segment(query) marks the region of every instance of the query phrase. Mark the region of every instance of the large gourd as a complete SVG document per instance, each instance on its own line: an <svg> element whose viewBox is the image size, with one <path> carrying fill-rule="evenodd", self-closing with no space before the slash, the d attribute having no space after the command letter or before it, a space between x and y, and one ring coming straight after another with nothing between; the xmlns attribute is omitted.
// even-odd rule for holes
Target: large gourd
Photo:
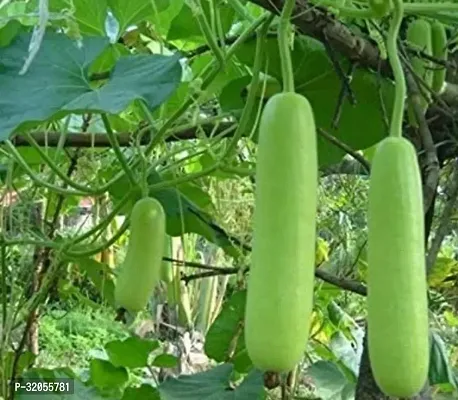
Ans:
<svg viewBox="0 0 458 400"><path fill-rule="evenodd" d="M284 92L275 95L269 99L263 111L260 122L256 179L252 259L248 283L245 323L245 340L248 353L255 366L262 370L279 372L291 370L303 357L308 337L313 302L317 193L317 159L316 134L313 111L307 99L293 92Z"/></svg>
<svg viewBox="0 0 458 400"><path fill-rule="evenodd" d="M148 301L160 279L160 274L164 249L166 216L162 206L155 198L143 198L135 203L130 218L130 234L126 256L116 281L115 294L115 300L118 306L122 307L129 311L134 312L140 311L147 305Z"/></svg>
<svg viewBox="0 0 458 400"><path fill-rule="evenodd" d="M407 43L411 46L413 50L420 51L432 57L432 31L430 22L428 20L421 18L417 18L408 25L406 35ZM411 65L413 70L420 80L422 80L430 89L433 82L433 66L431 62L418 54L411 57ZM420 101L423 114L425 113L431 100L431 93L425 89L420 85L423 94ZM409 104L408 111L408 116L411 125L416 127L418 125L412 108Z"/></svg>
<svg viewBox="0 0 458 400"><path fill-rule="evenodd" d="M370 360L375 380L384 393L396 397L409 397L418 393L424 385L428 374L429 356L427 289L425 266L425 251L424 220L421 179L415 148L407 139L400 137L387 137L378 145L374 158L371 171L368 216L368 344Z"/></svg>

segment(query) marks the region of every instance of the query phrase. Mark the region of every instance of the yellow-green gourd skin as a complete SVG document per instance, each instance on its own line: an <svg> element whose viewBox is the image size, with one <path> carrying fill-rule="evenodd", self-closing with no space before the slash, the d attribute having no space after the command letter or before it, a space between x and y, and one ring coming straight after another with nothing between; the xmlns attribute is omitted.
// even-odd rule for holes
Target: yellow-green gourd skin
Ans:
<svg viewBox="0 0 458 400"><path fill-rule="evenodd" d="M115 300L118 306L122 307L132 312L140 311L146 306L150 297L159 281L164 249L166 218L162 205L155 198L143 198L134 205L130 219L130 235L125 259L116 282L115 293Z"/></svg>
<svg viewBox="0 0 458 400"><path fill-rule="evenodd" d="M445 27L440 21L435 20L431 23L432 37L432 51L433 57L440 60L447 61L448 56L447 45L447 37ZM437 94L441 93L446 77L446 69L442 66L434 63L433 69L434 67L432 86L433 91Z"/></svg>
<svg viewBox="0 0 458 400"><path fill-rule="evenodd" d="M161 266L161 280L166 283L169 283L173 281L173 267L172 262L164 260L163 259ZM172 257L172 238L168 235L166 235L164 242L164 248L163 257L173 258Z"/></svg>
<svg viewBox="0 0 458 400"><path fill-rule="evenodd" d="M252 260L249 274L245 320L245 341L248 353L255 366L261 370L282 372L291 370L303 358L308 336L313 302L317 193L318 182L316 136L313 111L307 99L296 93L279 93L269 99L263 111L260 122L256 179Z"/></svg>
<svg viewBox="0 0 458 400"><path fill-rule="evenodd" d="M406 35L407 42L414 50L421 51L430 56L432 56L432 31L430 21L420 18L413 21L408 25ZM413 55L411 59L411 64L414 72L428 87L432 87L433 77L433 66L430 61L420 56ZM431 100L431 94L420 85L423 93L424 91L421 101L423 113L425 113ZM413 116L413 112L409 107L409 118L413 126L417 125Z"/></svg>
<svg viewBox="0 0 458 400"><path fill-rule="evenodd" d="M388 137L383 140L377 148L372 165L370 181L368 219L368 295L367 299L368 311L368 345L370 361L376 383L385 394L397 397L410 397L417 394L427 380L429 360L428 315L425 257L424 219L421 178L416 153L412 144L405 138Z"/></svg>

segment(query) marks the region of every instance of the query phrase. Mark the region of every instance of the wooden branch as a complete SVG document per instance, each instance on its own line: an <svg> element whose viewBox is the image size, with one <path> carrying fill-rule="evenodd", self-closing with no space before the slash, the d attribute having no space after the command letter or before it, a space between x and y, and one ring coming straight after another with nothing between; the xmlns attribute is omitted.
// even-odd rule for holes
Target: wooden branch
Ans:
<svg viewBox="0 0 458 400"><path fill-rule="evenodd" d="M364 285L357 281L349 280L344 278L340 278L326 271L319 269L315 269L315 276L326 282L336 286L340 288L363 296L367 296L367 289Z"/></svg>
<svg viewBox="0 0 458 400"><path fill-rule="evenodd" d="M81 133L67 133L64 145L65 148L110 148L111 144L106 133ZM35 132L31 134L37 143L43 147L57 147L61 136L61 132ZM206 135L214 134L220 134L229 129L235 123L231 122L221 122L215 132L215 127L213 123L202 124L199 128L202 133ZM197 127L183 129L166 138L166 142L195 139L196 135ZM134 132L119 132L117 137L120 147L128 147L133 145L136 136ZM31 146L26 138L20 134L16 134L11 140L16 147L20 147ZM147 132L141 136L140 145L147 145L151 139L151 132ZM227 136L233 135L233 132L228 132Z"/></svg>
<svg viewBox="0 0 458 400"><path fill-rule="evenodd" d="M424 177L423 182L423 200L425 213L428 210L436 192L439 180L440 168L436 149L433 138L421 106L422 98L419 88L413 76L410 72L406 72L406 78L408 89L410 103L412 106L418 126L418 130L424 151L424 158L423 173Z"/></svg>
<svg viewBox="0 0 458 400"><path fill-rule="evenodd" d="M331 143L337 147L341 149L351 156L362 165L368 174L370 171L370 164L362 155L355 151L349 146L334 136L330 134L323 129L318 127L318 133Z"/></svg>
<svg viewBox="0 0 458 400"><path fill-rule="evenodd" d="M363 67L371 69L375 71L379 70L384 76L391 77L392 73L391 67L388 60L382 60L378 49L376 45L368 40L357 35L349 28L324 9L308 3L307 0L296 0L296 4L291 21L298 29L302 33L318 40L323 43L327 41L331 48L338 52L351 61ZM248 1L259 6L278 15L282 9L285 0L250 0Z"/></svg>

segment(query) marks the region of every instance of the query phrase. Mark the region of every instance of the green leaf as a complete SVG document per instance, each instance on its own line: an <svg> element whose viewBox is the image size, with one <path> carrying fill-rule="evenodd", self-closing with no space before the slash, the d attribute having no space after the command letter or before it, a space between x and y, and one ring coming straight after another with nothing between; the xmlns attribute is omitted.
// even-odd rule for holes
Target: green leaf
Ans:
<svg viewBox="0 0 458 400"><path fill-rule="evenodd" d="M148 357L150 353L159 347L159 342L147 340L136 337L130 337L122 341L118 340L109 342L105 347L107 353L111 362L115 367L136 368L141 368L148 365Z"/></svg>
<svg viewBox="0 0 458 400"><path fill-rule="evenodd" d="M118 43L114 43L107 46L95 60L92 64L89 70L89 74L104 73L108 71L111 71L121 57L126 56L130 54L129 50L124 46Z"/></svg>
<svg viewBox="0 0 458 400"><path fill-rule="evenodd" d="M22 25L28 26L32 26L36 24L38 20L38 15L31 15L31 10L29 5L27 1L16 1L14 2L4 3L0 9L0 27L6 26L8 22L14 21L18 22Z"/></svg>
<svg viewBox="0 0 458 400"><path fill-rule="evenodd" d="M349 382L345 376L335 364L327 361L318 361L305 370L306 375L310 377L314 384L316 395L319 398L324 400L340 398L341 394L348 384Z"/></svg>
<svg viewBox="0 0 458 400"><path fill-rule="evenodd" d="M225 68L217 74L210 85L205 90L206 95L202 97L202 101L207 101L213 98L213 94L220 94L225 86L230 82L239 78L244 77L245 73L240 67L240 63L233 59L231 59L226 64ZM203 54L194 59L192 65L192 71L194 76L198 76L208 65L214 61L214 56L210 54Z"/></svg>
<svg viewBox="0 0 458 400"><path fill-rule="evenodd" d="M330 347L333 352L336 356L340 363L341 368L345 370L341 372L346 373L347 378L355 382L358 375L360 358L357 353L352 346L352 342L344 336L342 332L337 332L332 335L331 340Z"/></svg>
<svg viewBox="0 0 458 400"><path fill-rule="evenodd" d="M198 400L218 399L217 395L225 392L229 385L229 381L233 368L231 364L222 364L208 371L191 375L174 378L169 379L159 386L162 400L189 400L193 399Z"/></svg>
<svg viewBox="0 0 458 400"><path fill-rule="evenodd" d="M117 389L123 387L127 383L128 379L128 371L123 367L116 367L111 363L107 361L99 359L92 359L90 362L90 379L92 384L96 387L103 390Z"/></svg>
<svg viewBox="0 0 458 400"><path fill-rule="evenodd" d="M185 0L174 0L170 2L169 7L164 10L160 12L158 18L155 16L148 18L151 23L155 25L156 32L162 36L166 37L171 25L173 20L179 13L185 2Z"/></svg>
<svg viewBox="0 0 458 400"><path fill-rule="evenodd" d="M383 120L382 108L380 102L380 91L381 91L387 115L391 115L394 91L394 86L388 79L378 79L377 74L358 68L352 76L351 87L358 104L355 108L345 99L337 130L332 128L332 123L342 85L329 58L323 45L318 41L309 37L302 36L296 38L292 54L296 91L307 97L313 108L317 126L322 128L356 150L368 148L382 139L387 134ZM318 149L320 166L325 166L333 164L341 160L345 152L318 135ZM266 42L266 55L270 61L266 73L281 81L281 66L278 54L278 41L273 37ZM255 48L255 41L250 41L243 44L236 53L239 60L252 68ZM348 68L348 61L342 58L338 58L344 71Z"/></svg>
<svg viewBox="0 0 458 400"><path fill-rule="evenodd" d="M120 34L123 34L129 26L138 24L151 16L155 16L155 12L159 12L165 10L169 7L170 0L147 0L149 1L141 0L108 0L108 5L116 18L120 26Z"/></svg>
<svg viewBox="0 0 458 400"><path fill-rule="evenodd" d="M240 291L232 295L229 300L225 302L219 314L208 330L205 341L205 347L204 347L206 355L218 362L222 362L226 361L229 355L228 353L236 334L240 333L240 329L244 316L246 296L246 291Z"/></svg>
<svg viewBox="0 0 458 400"><path fill-rule="evenodd" d="M201 30L194 13L190 6L184 4L177 16L173 19L167 37L168 41L183 39L187 41L194 39L199 39L203 37ZM221 22L222 32L224 34L228 33L234 21L235 10L231 7L215 7L215 11L219 13L219 18ZM203 10L205 17L210 24L211 19L212 5L208 0L201 0L202 8L199 10Z"/></svg>
<svg viewBox="0 0 458 400"><path fill-rule="evenodd" d="M0 47L4 47L8 46L19 33L24 31L23 27L19 21L15 20L10 20L7 24L0 29Z"/></svg>
<svg viewBox="0 0 458 400"><path fill-rule="evenodd" d="M264 384L263 373L258 370L254 370L245 377L244 381L239 385L235 391L231 393L227 393L225 399L242 400L259 400L266 399L266 395L264 389Z"/></svg>
<svg viewBox="0 0 458 400"><path fill-rule="evenodd" d="M29 70L25 75L19 76L18 73L28 52L30 34L19 35L8 48L0 48L0 59L3 72L0 76L0 87L10 95L0 98L0 109L4 110L0 117L0 140L5 140L13 130L37 124L35 122L61 117L68 113L89 112L104 112L116 114L122 111L135 100L143 99L152 110L163 103L174 92L181 80L182 70L178 53L172 56L152 55L136 55L121 57L116 64L108 81L99 88L92 88L89 82L88 71L91 64L108 45L107 39L99 37L84 37L81 46L64 35L50 32L46 34L40 49Z"/></svg>
<svg viewBox="0 0 458 400"><path fill-rule="evenodd" d="M147 384L144 384L137 388L130 387L125 390L123 396L121 400L161 400L160 394L156 389L151 386Z"/></svg>
<svg viewBox="0 0 458 400"><path fill-rule="evenodd" d="M0 376L5 382L11 378L13 365L16 356L16 352L10 351L3 355L3 367L0 372ZM17 368L17 374L20 375L21 373L32 365L36 358L34 354L28 351L27 351L20 354L18 363Z"/></svg>
<svg viewBox="0 0 458 400"><path fill-rule="evenodd" d="M222 364L208 371L191 375L170 379L161 384L159 388L162 400L259 400L265 398L263 384L263 379L262 374L258 371L254 371L248 375L242 383L233 391L229 384L233 368L231 364Z"/></svg>
<svg viewBox="0 0 458 400"><path fill-rule="evenodd" d="M73 383L73 394L48 394L45 396L46 400L60 400L64 399L75 400L102 400L105 398L98 394L94 387L89 387L79 380L72 371L67 368L46 369L42 368L34 368L27 371L22 377L23 378L45 381L56 381L56 379L71 379ZM15 397L17 400L32 400L37 399L37 394L23 393L18 392Z"/></svg>
<svg viewBox="0 0 458 400"><path fill-rule="evenodd" d="M458 316L450 310L445 310L443 314L444 319L450 327L458 327Z"/></svg>
<svg viewBox="0 0 458 400"><path fill-rule="evenodd" d="M243 91L251 81L251 76L245 76L232 80L224 86L219 97L221 108L224 112L231 112L244 109L246 101L246 97L241 95ZM253 108L254 112L251 113L246 127L246 131L242 133L245 136L250 136L257 143L258 131L255 125L258 116L257 111L260 106L261 98L256 98ZM254 126L256 129L252 130ZM263 100L267 102L267 99Z"/></svg>
<svg viewBox="0 0 458 400"><path fill-rule="evenodd" d="M202 201L202 196L206 196L203 192L194 186L192 191L188 191L188 195L193 196L192 199L186 196L178 190L173 188L169 188L151 191L150 195L158 200L164 208L167 218L167 234L171 236L180 236L186 233L192 232L202 236L211 242L219 246L228 254L234 257L238 257L238 253L228 236L221 228L214 224L210 215L195 204ZM129 180L126 177L110 188L110 194L117 200L121 199L130 188ZM148 183L151 185L163 182L162 176L155 172L148 177ZM134 202L140 198L140 193L138 196L122 210L122 213L128 213Z"/></svg>
<svg viewBox="0 0 458 400"><path fill-rule="evenodd" d="M428 376L430 385L449 383L453 385L457 388L456 384L457 384L454 374L447 355L447 351L443 339L435 332L431 332L431 338L430 357L429 372Z"/></svg>
<svg viewBox="0 0 458 400"><path fill-rule="evenodd" d="M165 368L173 368L177 366L179 361L179 359L173 355L171 354L160 354L153 360L152 365L156 367Z"/></svg>
<svg viewBox="0 0 458 400"><path fill-rule="evenodd" d="M433 288L439 287L443 284L444 280L451 275L454 275L458 269L458 262L452 258L446 257L437 257L436 261L429 274L428 275L428 285Z"/></svg>
<svg viewBox="0 0 458 400"><path fill-rule="evenodd" d="M239 340L238 344L243 342L243 348L241 344L237 349L236 354L232 357L232 361L234 365L234 369L239 373L245 374L249 372L253 368L253 364L251 360L245 347L243 333Z"/></svg>
<svg viewBox="0 0 458 400"><path fill-rule="evenodd" d="M101 295L101 296L109 305L115 306L114 292L115 286L114 281L113 272L109 266L105 264L98 262L91 258L84 258L76 260L76 263L81 271L86 273L87 276L97 289Z"/></svg>
<svg viewBox="0 0 458 400"><path fill-rule="evenodd" d="M93 1L91 0L72 0L75 8L74 16L79 26L80 34L86 35L105 36L105 22L108 13L107 0L101 0Z"/></svg>

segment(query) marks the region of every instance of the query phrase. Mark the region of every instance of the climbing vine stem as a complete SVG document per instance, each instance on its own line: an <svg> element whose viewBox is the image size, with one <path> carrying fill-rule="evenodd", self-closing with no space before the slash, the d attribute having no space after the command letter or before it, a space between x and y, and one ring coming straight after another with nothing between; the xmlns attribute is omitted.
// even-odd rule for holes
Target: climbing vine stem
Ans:
<svg viewBox="0 0 458 400"><path fill-rule="evenodd" d="M397 39L404 12L403 0L393 0L394 9L393 10L387 38L387 54L393 71L395 82L395 97L390 129L390 136L401 137L402 135L402 127L406 93L406 83L398 51Z"/></svg>
<svg viewBox="0 0 458 400"><path fill-rule="evenodd" d="M280 17L279 25L278 38L279 49L281 64L283 83L283 92L294 92L294 79L292 61L289 44L289 37L291 25L290 20L295 3L295 0L286 0L283 7Z"/></svg>

